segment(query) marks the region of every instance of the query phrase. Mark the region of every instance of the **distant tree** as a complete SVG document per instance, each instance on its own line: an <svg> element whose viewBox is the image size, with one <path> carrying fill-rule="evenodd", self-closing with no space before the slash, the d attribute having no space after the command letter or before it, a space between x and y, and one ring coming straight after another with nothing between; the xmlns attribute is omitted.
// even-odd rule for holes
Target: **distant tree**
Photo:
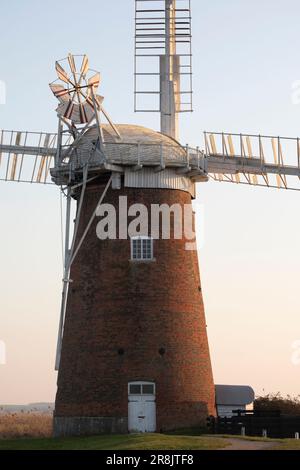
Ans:
<svg viewBox="0 0 300 470"><path fill-rule="evenodd" d="M255 399L254 404L254 410L259 411L280 410L282 414L289 415L296 415L300 416L300 395L296 397L292 397L288 395L284 398L279 392L276 394L269 394L264 396L260 396Z"/></svg>

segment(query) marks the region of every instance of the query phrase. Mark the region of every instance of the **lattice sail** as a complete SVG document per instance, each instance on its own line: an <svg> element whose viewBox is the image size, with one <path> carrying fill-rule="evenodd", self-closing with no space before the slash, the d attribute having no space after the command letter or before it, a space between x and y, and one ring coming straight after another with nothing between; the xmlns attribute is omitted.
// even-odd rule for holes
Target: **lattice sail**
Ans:
<svg viewBox="0 0 300 470"><path fill-rule="evenodd" d="M192 93L192 59L191 36L191 0L136 0L135 19L135 112L160 112L162 117L161 127L163 132L177 138L178 126L175 116L179 113L192 111L193 106Z"/></svg>
<svg viewBox="0 0 300 470"><path fill-rule="evenodd" d="M5 181L36 183L51 184L50 168L54 165L54 159L56 152L57 134L49 133L38 133L32 132L12 131L0 130L0 180Z"/></svg>
<svg viewBox="0 0 300 470"><path fill-rule="evenodd" d="M207 161L207 170L211 178L217 181L229 182L259 186L275 187L283 189L293 189L300 190L300 138L292 138L256 135L237 134L205 132L205 154Z"/></svg>

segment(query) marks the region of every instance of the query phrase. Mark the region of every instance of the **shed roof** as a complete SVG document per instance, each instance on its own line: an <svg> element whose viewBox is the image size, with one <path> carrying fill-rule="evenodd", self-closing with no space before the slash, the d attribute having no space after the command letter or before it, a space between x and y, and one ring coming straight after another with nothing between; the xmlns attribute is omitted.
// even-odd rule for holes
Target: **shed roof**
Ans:
<svg viewBox="0 0 300 470"><path fill-rule="evenodd" d="M233 385L215 385L216 395L216 401L217 405L245 405L250 404L254 401L255 397L254 391L251 386Z"/></svg>

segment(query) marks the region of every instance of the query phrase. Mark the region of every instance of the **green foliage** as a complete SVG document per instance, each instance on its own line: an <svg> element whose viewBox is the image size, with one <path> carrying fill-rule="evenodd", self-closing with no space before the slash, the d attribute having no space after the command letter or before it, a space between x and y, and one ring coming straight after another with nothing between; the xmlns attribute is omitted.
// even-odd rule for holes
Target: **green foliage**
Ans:
<svg viewBox="0 0 300 470"><path fill-rule="evenodd" d="M300 416L300 395L296 397L292 397L288 395L284 398L279 392L276 394L269 394L265 396L261 396L256 398L254 402L254 411L264 411L279 410L282 414L289 415L295 415Z"/></svg>

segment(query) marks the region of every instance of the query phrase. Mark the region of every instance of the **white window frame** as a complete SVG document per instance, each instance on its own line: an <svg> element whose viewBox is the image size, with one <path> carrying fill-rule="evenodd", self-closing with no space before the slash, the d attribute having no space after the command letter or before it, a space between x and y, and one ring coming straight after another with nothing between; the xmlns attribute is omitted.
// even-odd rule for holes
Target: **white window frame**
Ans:
<svg viewBox="0 0 300 470"><path fill-rule="evenodd" d="M133 382L129 382L128 385L128 395L131 396L141 396L150 395L148 394L143 393L143 386L145 385L149 385L153 386L153 394L149 394L152 396L156 396L156 384L155 382L143 381L135 381ZM137 394L131 394L130 391L130 386L132 385L136 385L141 386L141 393Z"/></svg>
<svg viewBox="0 0 300 470"><path fill-rule="evenodd" d="M141 236L137 236L139 237L132 237L131 240L131 260L134 261L145 262L154 260L154 239L151 237ZM150 257L145 257L145 255L143 247L143 243L144 239L151 242L151 250ZM141 244L141 257L139 258L134 257L134 242L135 242L140 240Z"/></svg>

